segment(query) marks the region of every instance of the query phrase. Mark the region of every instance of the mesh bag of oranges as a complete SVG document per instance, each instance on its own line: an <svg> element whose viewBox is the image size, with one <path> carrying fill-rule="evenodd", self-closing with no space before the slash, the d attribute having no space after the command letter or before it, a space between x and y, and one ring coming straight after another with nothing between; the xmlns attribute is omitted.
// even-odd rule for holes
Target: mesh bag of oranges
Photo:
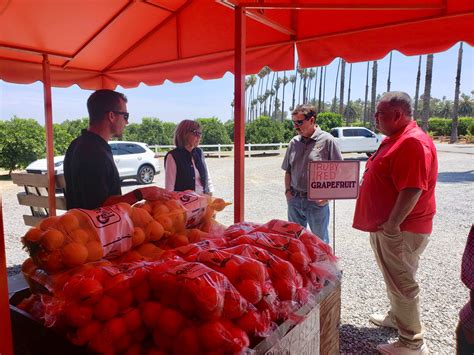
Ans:
<svg viewBox="0 0 474 355"><path fill-rule="evenodd" d="M63 215L46 218L35 227L31 228L22 238L22 242L35 264L51 273L75 267L85 263L99 260L104 257L113 258L132 248L133 223L130 217L131 207L125 203L118 204L93 210L73 209Z"/></svg>

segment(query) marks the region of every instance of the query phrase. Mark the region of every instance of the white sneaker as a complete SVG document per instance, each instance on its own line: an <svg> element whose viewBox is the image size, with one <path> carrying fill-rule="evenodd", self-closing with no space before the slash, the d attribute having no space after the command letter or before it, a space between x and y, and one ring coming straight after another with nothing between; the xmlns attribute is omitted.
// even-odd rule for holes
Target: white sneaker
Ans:
<svg viewBox="0 0 474 355"><path fill-rule="evenodd" d="M429 354L428 347L424 343L420 348L416 349L411 349L406 345L398 341L391 344L381 344L376 347L378 351L382 354L391 355L424 355Z"/></svg>
<svg viewBox="0 0 474 355"><path fill-rule="evenodd" d="M380 327L387 327L395 329L397 329L397 327L389 315L390 314L385 315L377 314L372 314L369 318L370 321L376 325Z"/></svg>

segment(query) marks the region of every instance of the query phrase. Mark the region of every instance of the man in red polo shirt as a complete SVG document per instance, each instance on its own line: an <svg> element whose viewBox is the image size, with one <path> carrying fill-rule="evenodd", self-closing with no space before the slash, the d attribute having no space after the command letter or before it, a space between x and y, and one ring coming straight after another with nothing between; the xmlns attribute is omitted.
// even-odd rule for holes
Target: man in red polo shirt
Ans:
<svg viewBox="0 0 474 355"><path fill-rule="evenodd" d="M420 319L419 286L415 278L420 256L425 248L432 230L432 223L435 212L435 190L437 175L437 155L433 142L412 118L411 100L408 94L401 92L388 92L380 99L375 115L376 125L379 131L387 136L377 151L367 162L356 205L353 227L370 233L370 242L380 269L384 278L391 309L384 315L374 314L369 319L377 325L398 329L400 339L392 344L381 344L376 347L381 354L428 354L428 349L423 339L424 330Z"/></svg>

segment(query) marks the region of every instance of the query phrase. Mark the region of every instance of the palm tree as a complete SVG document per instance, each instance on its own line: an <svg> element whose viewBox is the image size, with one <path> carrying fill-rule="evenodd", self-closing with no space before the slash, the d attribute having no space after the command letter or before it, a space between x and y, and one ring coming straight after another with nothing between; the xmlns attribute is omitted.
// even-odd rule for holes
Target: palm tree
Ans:
<svg viewBox="0 0 474 355"><path fill-rule="evenodd" d="M462 65L463 46L463 42L460 42L458 53L458 59L456 76L455 83L455 94L453 107L452 124L450 143L456 143L458 140L458 115L459 103L460 85L460 81Z"/></svg>
<svg viewBox="0 0 474 355"><path fill-rule="evenodd" d="M369 77L369 62L367 62L366 79L365 93L364 110L363 120L364 126L368 119L367 105L368 107L368 91L369 87L368 83Z"/></svg>
<svg viewBox="0 0 474 355"><path fill-rule="evenodd" d="M310 103L311 101L311 91L313 79L315 78L316 74L315 70L312 68L310 68L308 74L309 81L308 82L307 94L306 101Z"/></svg>
<svg viewBox="0 0 474 355"><path fill-rule="evenodd" d="M331 112L336 112L336 108L337 94L337 90L338 82L339 72L341 64L341 59L339 59L336 76L335 83L335 91L333 101L331 108Z"/></svg>
<svg viewBox="0 0 474 355"><path fill-rule="evenodd" d="M414 114L413 114L415 119L419 117L418 112L419 91L420 84L421 70L421 65L422 57L420 54L419 59L418 68L417 72L416 83L415 100L414 105Z"/></svg>
<svg viewBox="0 0 474 355"><path fill-rule="evenodd" d="M376 102L377 82L377 70L378 68L377 61L373 61L372 74L372 78L371 99L371 108L369 120L372 129L374 126L375 104Z"/></svg>
<svg viewBox="0 0 474 355"><path fill-rule="evenodd" d="M352 109L350 102L351 90L351 86L352 68L352 62L350 65L349 79L348 90L348 96L346 108L347 109L351 108ZM344 115L346 118L346 124L348 127L349 123L349 116L350 115L346 114L346 110L344 111Z"/></svg>
<svg viewBox="0 0 474 355"><path fill-rule="evenodd" d="M295 95L296 89L297 73L294 74L296 75L291 75L289 80L292 84L292 91L293 89L292 98L292 105L290 109L291 110L293 110L295 106Z"/></svg>
<svg viewBox="0 0 474 355"><path fill-rule="evenodd" d="M391 76L392 59L392 51L390 52L389 61L389 66L387 82L387 92L390 92L391 80L390 82Z"/></svg>
<svg viewBox="0 0 474 355"><path fill-rule="evenodd" d="M306 69L300 69L302 68L298 69L299 77L300 77L298 93L298 103L300 104L302 102L301 99L301 94L303 81L304 73Z"/></svg>
<svg viewBox="0 0 474 355"><path fill-rule="evenodd" d="M320 82L319 89L318 106L318 112L321 112L322 107L322 89L323 77L323 73L324 67L320 67Z"/></svg>
<svg viewBox="0 0 474 355"><path fill-rule="evenodd" d="M318 69L317 67L314 71L314 95L313 97L314 105L316 105L316 99L317 89L318 77L317 75Z"/></svg>
<svg viewBox="0 0 474 355"><path fill-rule="evenodd" d="M251 104L254 99L254 87L257 81L257 76L252 74L249 78L249 84L251 89L250 91L248 105L248 119L246 119L250 122L252 120L253 108Z"/></svg>
<svg viewBox="0 0 474 355"><path fill-rule="evenodd" d="M472 116L472 115L474 111L474 103L470 96L465 94L461 94L462 101L459 104L459 108L458 113L462 116ZM472 90L471 93L473 93Z"/></svg>
<svg viewBox="0 0 474 355"><path fill-rule="evenodd" d="M325 108L325 95L326 81L327 67L324 67L324 79L323 86L322 103L322 109L324 112Z"/></svg>
<svg viewBox="0 0 474 355"><path fill-rule="evenodd" d="M276 82L274 86L275 92L275 100L274 105L275 119L276 121L276 117L278 106L277 108L278 96L278 92L280 87L283 82L283 79L278 77L278 71L277 74L277 78Z"/></svg>
<svg viewBox="0 0 474 355"><path fill-rule="evenodd" d="M283 86L282 101L282 107L281 111L282 111L281 117L281 121L282 123L284 119L285 99L285 86L288 84L289 80L286 76L286 71L284 71L284 76L282 82Z"/></svg>
<svg viewBox="0 0 474 355"><path fill-rule="evenodd" d="M342 116L344 112L344 93L345 87L344 89L345 83L345 69L346 63L344 59L341 59L341 72L340 91L339 111L339 112Z"/></svg>
<svg viewBox="0 0 474 355"><path fill-rule="evenodd" d="M433 59L433 54L428 54L427 57L426 66L425 85L423 97L423 104L421 120L422 118L422 129L427 133L428 127L428 122L430 111L430 103L431 85L432 81Z"/></svg>

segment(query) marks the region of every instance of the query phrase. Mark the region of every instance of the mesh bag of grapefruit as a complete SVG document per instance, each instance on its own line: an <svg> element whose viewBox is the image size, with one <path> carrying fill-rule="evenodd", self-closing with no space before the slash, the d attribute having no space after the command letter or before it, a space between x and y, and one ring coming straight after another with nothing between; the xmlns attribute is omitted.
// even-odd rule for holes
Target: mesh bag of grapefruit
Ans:
<svg viewBox="0 0 474 355"><path fill-rule="evenodd" d="M189 256L185 260L200 262L220 273L224 274L231 283L248 302L252 304L259 310L268 310L271 316L274 321L282 319L282 315L280 313L281 305L268 273L265 265L259 261L248 257L238 255L234 255L226 251L217 249L208 249Z"/></svg>

